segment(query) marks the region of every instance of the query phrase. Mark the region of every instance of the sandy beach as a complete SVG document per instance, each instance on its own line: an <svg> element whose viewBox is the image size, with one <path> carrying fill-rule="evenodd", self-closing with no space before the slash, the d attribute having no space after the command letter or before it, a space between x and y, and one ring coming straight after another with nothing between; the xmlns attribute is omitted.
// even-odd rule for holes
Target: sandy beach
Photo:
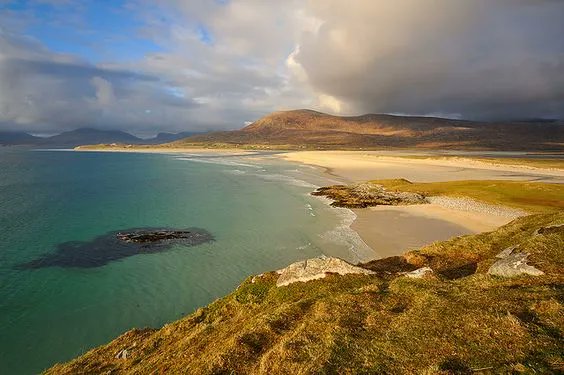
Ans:
<svg viewBox="0 0 564 375"><path fill-rule="evenodd" d="M404 206L382 206L353 210L358 217L350 227L357 231L366 244L373 249L375 258L399 255L408 250L418 248L436 241L444 240L457 236L490 231L508 223L517 217L524 214L502 206L492 206L469 200L441 199L434 199L431 204ZM376 179L405 178L412 181L427 182L465 180L488 180L492 179L519 180L564 183L564 171L560 170L491 164L465 158L457 158L450 160L436 159L409 159L376 152L332 151L306 151L285 153L280 156L284 159L316 166L323 168L334 177L341 179L345 183L350 183Z"/></svg>
<svg viewBox="0 0 564 375"><path fill-rule="evenodd" d="M536 168L525 166L497 165L474 160L469 157L464 157L448 159L411 159L403 157L404 152L354 151L304 151L300 152L291 152L280 155L284 159L322 167L327 169L328 173L339 176L347 182L356 182L377 179L405 178L412 181L425 182L463 180L501 179L506 180L522 180L544 182L564 183L564 170Z"/></svg>

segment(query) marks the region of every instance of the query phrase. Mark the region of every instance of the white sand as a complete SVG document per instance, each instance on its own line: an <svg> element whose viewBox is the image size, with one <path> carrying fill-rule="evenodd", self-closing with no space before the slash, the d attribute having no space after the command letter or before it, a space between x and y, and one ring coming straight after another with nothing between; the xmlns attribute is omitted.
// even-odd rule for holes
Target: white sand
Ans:
<svg viewBox="0 0 564 375"><path fill-rule="evenodd" d="M340 176L349 182L356 182L377 179L404 178L418 182L446 181L476 179L532 180L546 182L564 183L564 170L533 168L526 166L496 165L465 158L441 159L412 159L390 156L391 152L384 153L375 151L304 151L286 153L281 155L284 159L322 167L328 169L328 172Z"/></svg>

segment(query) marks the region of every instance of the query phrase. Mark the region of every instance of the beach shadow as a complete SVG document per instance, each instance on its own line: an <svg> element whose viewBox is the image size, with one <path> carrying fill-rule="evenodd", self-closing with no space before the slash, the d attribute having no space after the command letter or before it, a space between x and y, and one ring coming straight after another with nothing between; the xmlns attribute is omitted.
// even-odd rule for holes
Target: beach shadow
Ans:
<svg viewBox="0 0 564 375"><path fill-rule="evenodd" d="M213 236L204 229L192 228L177 230L169 228L133 228L120 231L113 231L97 237L90 241L71 241L58 244L54 253L48 253L29 262L19 264L15 268L21 270L37 269L48 267L79 268L91 268L100 267L112 262L135 255L156 253L168 250L175 245L194 246L215 240ZM162 235L163 232L176 233L179 235Z"/></svg>

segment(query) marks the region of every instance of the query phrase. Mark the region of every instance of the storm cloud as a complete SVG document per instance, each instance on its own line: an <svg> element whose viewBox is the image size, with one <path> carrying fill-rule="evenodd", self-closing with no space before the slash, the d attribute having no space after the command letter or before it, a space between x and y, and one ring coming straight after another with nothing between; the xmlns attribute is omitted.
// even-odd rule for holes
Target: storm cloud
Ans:
<svg viewBox="0 0 564 375"><path fill-rule="evenodd" d="M272 111L295 108L311 108L337 114L394 113L483 119L564 118L564 2L544 0L414 0L387 1L291 0L281 2L252 0L210 1L169 0L156 3L142 0L130 0L120 9L136 21L135 35L114 35L85 43L80 49L56 50L40 35L32 35L30 26L44 23L32 9L17 15L14 10L0 6L0 130L22 130L47 133L87 126L110 129L122 129L146 135L160 131L235 129ZM56 27L74 30L89 16L82 2L56 2L51 4L54 13L60 12ZM158 47L145 51L111 51L95 55L114 38L140 38Z"/></svg>
<svg viewBox="0 0 564 375"><path fill-rule="evenodd" d="M446 0L424 1L417 0L356 2L350 4L335 0L311 3L310 13L321 20L322 24L316 32L304 34L294 58L304 70L309 82L316 91L332 96L344 107L356 112L385 112L415 114L440 114L466 118L498 119L530 117L563 117L564 110L564 2L553 1L465 0Z"/></svg>

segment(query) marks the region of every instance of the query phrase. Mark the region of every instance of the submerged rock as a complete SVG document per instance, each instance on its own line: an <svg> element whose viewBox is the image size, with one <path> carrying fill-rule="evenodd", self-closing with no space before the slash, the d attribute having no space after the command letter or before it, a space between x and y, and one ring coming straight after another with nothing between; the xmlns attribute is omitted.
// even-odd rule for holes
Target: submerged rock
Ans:
<svg viewBox="0 0 564 375"><path fill-rule="evenodd" d="M500 259L493 264L488 270L488 274L495 276L506 277L514 277L526 274L528 275L537 276L544 275L544 272L526 263L528 254L524 253L513 253L513 250L517 247L512 247L504 250L496 256Z"/></svg>
<svg viewBox="0 0 564 375"><path fill-rule="evenodd" d="M283 269L277 271L280 275L276 284L279 287L288 285L297 282L304 282L324 278L327 274L336 273L341 275L350 274L375 274L375 272L360 267L354 266L339 258L327 257L322 255L322 256L294 263Z"/></svg>
<svg viewBox="0 0 564 375"><path fill-rule="evenodd" d="M110 232L97 237L90 241L72 241L59 244L54 252L46 254L29 262L18 265L16 269L34 269L48 267L69 267L88 268L99 267L120 259L140 254L146 254L166 251L175 245L194 246L208 242L213 241L213 236L204 229L192 228L177 230L166 228L133 228L124 231Z"/></svg>
<svg viewBox="0 0 564 375"><path fill-rule="evenodd" d="M319 196L325 196L333 200L332 206L351 208L363 208L371 206L386 205L404 205L423 204L428 203L427 199L421 194L409 192L399 192L389 191L380 184L362 183L350 186L336 185L317 189L312 195Z"/></svg>

